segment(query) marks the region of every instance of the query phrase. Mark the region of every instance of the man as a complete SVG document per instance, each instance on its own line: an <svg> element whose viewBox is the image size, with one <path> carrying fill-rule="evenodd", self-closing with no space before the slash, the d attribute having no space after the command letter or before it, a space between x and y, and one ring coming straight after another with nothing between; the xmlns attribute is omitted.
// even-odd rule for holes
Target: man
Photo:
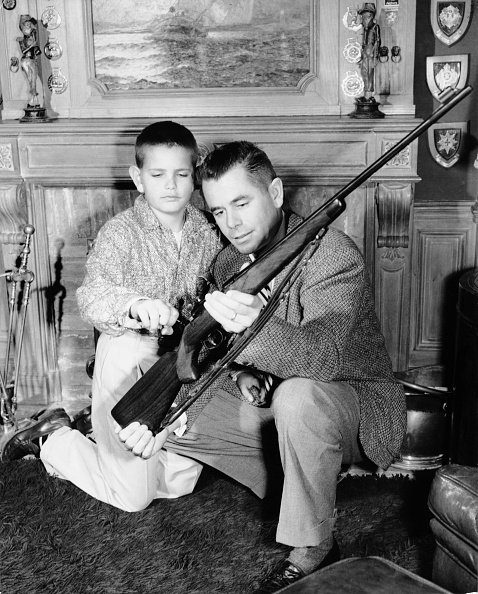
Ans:
<svg viewBox="0 0 478 594"><path fill-rule="evenodd" d="M272 592L339 558L333 536L337 477L343 464L368 459L384 469L398 456L406 425L406 406L402 388L395 382L376 314L362 256L353 241L340 231L330 228L322 239L321 244L273 317L242 353L238 362L260 377L276 379L264 406L251 406L251 392L244 391L244 396L235 384L238 374L225 374L187 412L189 430L181 437L170 436L165 446L168 450L188 456L219 469L245 485L262 498L266 495L270 473L271 450L278 447L284 476L277 540L292 547L288 557L271 575L265 577L257 592ZM300 218L283 212L283 187L266 154L252 143L241 141L223 145L209 154L200 170L204 197L222 232L231 243L218 256L212 268L217 287L301 222ZM206 296L205 308L228 332L239 333L252 324L264 306L263 298L234 291L215 291ZM164 435L153 437L146 427L133 423L118 433L120 438L136 455L148 457L164 444ZM282 271L273 282L275 289L284 275Z"/></svg>

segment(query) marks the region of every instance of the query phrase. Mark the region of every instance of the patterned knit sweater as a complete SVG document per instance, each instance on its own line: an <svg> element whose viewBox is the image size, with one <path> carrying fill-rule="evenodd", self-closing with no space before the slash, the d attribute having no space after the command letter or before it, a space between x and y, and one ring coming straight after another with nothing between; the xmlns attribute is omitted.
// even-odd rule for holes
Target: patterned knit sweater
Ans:
<svg viewBox="0 0 478 594"><path fill-rule="evenodd" d="M297 281L293 285L288 296L265 326L241 354L237 361L252 363L256 368L285 379L294 376L311 378L325 382L340 381L349 383L358 393L360 406L360 419L359 438L366 456L380 467L387 468L399 454L406 427L406 403L402 387L396 382L375 311L371 290L362 256L356 245L347 235L331 227L323 238L320 246ZM240 253L232 246L228 246L218 254L212 273L219 287L241 267L248 257ZM215 387L221 387L238 397L238 389L225 372L213 386L204 393L188 411L188 427L192 424L202 409L214 395ZM300 218L292 214L288 223L288 231L301 222ZM292 263L276 277L275 288Z"/></svg>
<svg viewBox="0 0 478 594"><path fill-rule="evenodd" d="M189 317L197 298L202 298L204 279L208 278L211 262L223 244L218 231L197 208L187 205L180 248L179 250L172 231L160 223L149 206L144 196L140 195L135 201L134 205L107 221L99 231L86 265L87 272L83 284L77 291L77 299L81 317L101 331L113 335L121 335L128 328L139 328L141 324L129 318L129 310L132 303L140 298L161 299L176 307L185 318Z"/></svg>

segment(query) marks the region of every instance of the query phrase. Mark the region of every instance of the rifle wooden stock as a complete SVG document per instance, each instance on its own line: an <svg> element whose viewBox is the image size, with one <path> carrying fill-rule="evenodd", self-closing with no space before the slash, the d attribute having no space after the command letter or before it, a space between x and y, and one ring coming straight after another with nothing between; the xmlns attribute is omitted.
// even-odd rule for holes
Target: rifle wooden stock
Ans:
<svg viewBox="0 0 478 594"><path fill-rule="evenodd" d="M204 342L219 325L208 313L201 304L195 317L185 328L178 350L164 354L121 399L112 410L113 417L123 427L134 421L147 425L153 432L157 432L182 384L198 380L201 374L196 361ZM223 287L224 291L234 289L251 294L256 294L299 254L303 248L315 238L320 231L336 219L345 208L345 198L356 189L472 91L472 87L468 86L460 91L450 91L447 95L448 101L435 110L430 116L345 186L330 199L281 240L269 248L249 266L229 279Z"/></svg>

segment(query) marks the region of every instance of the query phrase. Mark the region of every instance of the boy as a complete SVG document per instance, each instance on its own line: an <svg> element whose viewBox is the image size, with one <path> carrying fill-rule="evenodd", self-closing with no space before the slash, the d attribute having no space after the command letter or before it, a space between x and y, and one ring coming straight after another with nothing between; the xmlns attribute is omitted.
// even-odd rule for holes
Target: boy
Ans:
<svg viewBox="0 0 478 594"><path fill-rule="evenodd" d="M49 473L69 480L94 497L126 511L143 510L155 497L176 497L193 491L202 467L198 462L162 450L147 460L133 456L117 438L115 424L110 412L116 403L158 358L158 337L171 334L179 316L188 318L197 299L202 297L205 276L213 258L221 246L219 235L203 214L191 205L198 149L193 134L182 125L168 120L147 126L136 140L136 165L130 168L130 175L140 194L133 206L109 220L100 230L87 262L87 275L77 294L80 315L101 331L96 350L92 392L92 422L96 444L71 427L65 411L49 411L44 419L13 436L5 446L2 459L14 459L39 449L31 440L50 435L41 448L40 457ZM177 430L181 423L179 419L167 432Z"/></svg>

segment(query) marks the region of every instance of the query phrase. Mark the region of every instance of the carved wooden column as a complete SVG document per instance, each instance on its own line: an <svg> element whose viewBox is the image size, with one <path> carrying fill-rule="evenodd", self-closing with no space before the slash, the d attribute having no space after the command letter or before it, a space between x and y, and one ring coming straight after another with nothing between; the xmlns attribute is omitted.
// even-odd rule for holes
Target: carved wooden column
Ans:
<svg viewBox="0 0 478 594"><path fill-rule="evenodd" d="M408 313L410 306L410 259L409 240L410 214L413 195L413 188L411 184L387 183L379 183L376 190L376 196L378 220L377 253L376 266L377 271L376 286L376 300L383 331L394 368L399 370L407 368L408 350Z"/></svg>

